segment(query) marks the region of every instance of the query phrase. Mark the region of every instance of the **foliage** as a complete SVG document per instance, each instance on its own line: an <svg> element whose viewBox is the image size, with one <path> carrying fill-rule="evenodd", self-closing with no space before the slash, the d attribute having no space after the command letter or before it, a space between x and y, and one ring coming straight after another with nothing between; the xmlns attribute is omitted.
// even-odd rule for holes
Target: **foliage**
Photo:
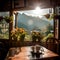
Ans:
<svg viewBox="0 0 60 60"><path fill-rule="evenodd" d="M48 35L43 38L43 42L44 42L49 38L53 38L54 36L54 34L50 33Z"/></svg>
<svg viewBox="0 0 60 60"><path fill-rule="evenodd" d="M12 23L13 21L13 16L9 16L11 17L7 16L3 17L4 16L0 16L0 22L2 19L6 19L4 20L8 23Z"/></svg>
<svg viewBox="0 0 60 60"><path fill-rule="evenodd" d="M51 14L49 20L55 19L54 18L58 15L54 14Z"/></svg>
<svg viewBox="0 0 60 60"><path fill-rule="evenodd" d="M11 23L13 22L13 16L7 17L9 16L5 16L4 18L6 22Z"/></svg>
<svg viewBox="0 0 60 60"><path fill-rule="evenodd" d="M52 32L54 28L52 28L54 27L49 24L47 27L47 31L45 33L47 36L50 32L51 34L51 30Z"/></svg>

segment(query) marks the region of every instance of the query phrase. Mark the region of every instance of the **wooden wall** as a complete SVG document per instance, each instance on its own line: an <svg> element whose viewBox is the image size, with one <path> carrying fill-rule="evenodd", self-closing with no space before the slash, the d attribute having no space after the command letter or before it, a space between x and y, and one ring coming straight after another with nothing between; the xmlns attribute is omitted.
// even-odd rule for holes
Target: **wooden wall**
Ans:
<svg viewBox="0 0 60 60"><path fill-rule="evenodd" d="M0 11L10 11L11 9L14 10L25 10L26 8L26 10L30 9L34 9L36 6L40 6L42 8L47 8L56 6L60 6L60 4L59 0L0 0Z"/></svg>

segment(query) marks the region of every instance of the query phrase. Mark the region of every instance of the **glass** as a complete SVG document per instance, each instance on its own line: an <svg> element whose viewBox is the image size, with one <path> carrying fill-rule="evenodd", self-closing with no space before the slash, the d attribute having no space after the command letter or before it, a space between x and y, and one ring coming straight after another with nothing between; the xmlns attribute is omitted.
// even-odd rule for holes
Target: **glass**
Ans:
<svg viewBox="0 0 60 60"><path fill-rule="evenodd" d="M40 51L43 55L44 53L44 49L45 48L41 47Z"/></svg>
<svg viewBox="0 0 60 60"><path fill-rule="evenodd" d="M0 12L0 39L9 39L9 23L6 22L4 18L5 16L9 16L9 12Z"/></svg>
<svg viewBox="0 0 60 60"><path fill-rule="evenodd" d="M50 9L50 8L47 9L43 9L39 10L37 13L35 10L33 10L19 11L15 11L18 13L16 17L17 17L17 20L15 19L17 21L13 21L17 23L13 25L16 25L18 28L24 28L26 30L27 34L25 36L25 41L30 40L28 41L32 40L33 42L38 41L39 43L41 39L45 39L46 36L52 32L49 31L53 30L52 31L54 30L53 26L54 28L53 20L52 16L53 18L52 13L53 15L53 7L52 9L51 7L52 11L50 14L51 15L49 19L46 18L49 16L48 13ZM39 36L35 36L37 35L32 33L34 31L36 31L40 33L41 34L36 34ZM40 13L38 12L40 11ZM41 12L42 11L44 12ZM46 15L46 16L45 17L45 15ZM15 27L16 26L14 26L14 27ZM41 38L40 39L40 37L41 37ZM37 38L37 39L36 40L36 38Z"/></svg>

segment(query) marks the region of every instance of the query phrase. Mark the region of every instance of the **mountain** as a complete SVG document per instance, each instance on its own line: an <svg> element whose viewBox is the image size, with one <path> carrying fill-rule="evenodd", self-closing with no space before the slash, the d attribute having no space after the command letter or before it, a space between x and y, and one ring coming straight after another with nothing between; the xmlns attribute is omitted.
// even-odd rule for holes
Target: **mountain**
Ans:
<svg viewBox="0 0 60 60"><path fill-rule="evenodd" d="M54 23L52 22L54 22L52 18L52 20L50 22L53 27Z"/></svg>
<svg viewBox="0 0 60 60"><path fill-rule="evenodd" d="M43 20L42 20L38 17L29 16L23 13L24 14L20 14L19 12L17 20L18 25L17 23L17 25L19 28L22 27L29 31L36 29L41 30L42 30L48 26L49 24L50 26L50 22Z"/></svg>

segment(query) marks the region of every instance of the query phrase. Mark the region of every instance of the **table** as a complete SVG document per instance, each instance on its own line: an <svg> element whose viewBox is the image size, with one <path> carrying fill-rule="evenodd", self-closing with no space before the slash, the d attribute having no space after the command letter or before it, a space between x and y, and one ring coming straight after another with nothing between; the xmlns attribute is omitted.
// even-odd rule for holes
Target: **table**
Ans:
<svg viewBox="0 0 60 60"><path fill-rule="evenodd" d="M45 60L50 59L48 60L53 59L59 56L59 55L49 50L42 46L41 46L44 50L44 51L40 56L39 58L33 57L32 57L31 53L32 49L30 48L33 46L27 46L23 47L20 47L22 48L18 47L10 48L6 58L5 60L43 60L47 59Z"/></svg>

